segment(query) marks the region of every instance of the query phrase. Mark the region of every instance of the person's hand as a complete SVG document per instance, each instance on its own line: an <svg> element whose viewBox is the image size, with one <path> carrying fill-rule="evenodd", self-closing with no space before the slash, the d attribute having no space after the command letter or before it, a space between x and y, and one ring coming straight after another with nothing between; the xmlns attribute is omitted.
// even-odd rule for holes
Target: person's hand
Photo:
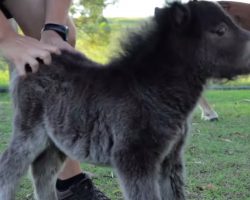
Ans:
<svg viewBox="0 0 250 200"><path fill-rule="evenodd" d="M46 30L41 33L41 40L40 40L42 43L52 45L58 47L60 49L65 49L70 51L74 51L74 48L69 44L62 39L55 31L51 30Z"/></svg>
<svg viewBox="0 0 250 200"><path fill-rule="evenodd" d="M51 62L51 53L53 53L60 54L60 50L56 47L51 45L45 44L42 43L37 40L30 37L25 36L21 36L15 33L11 33L6 36L0 40L0 55L1 55L8 60L14 64L19 75L24 76L26 75L26 65L29 65L33 73L38 71L39 63L38 59L44 63L45 64L50 64Z"/></svg>
<svg viewBox="0 0 250 200"><path fill-rule="evenodd" d="M249 12L250 8L250 4L241 2L231 1L218 1L219 4L234 18L239 25L248 30L250 30L250 16Z"/></svg>

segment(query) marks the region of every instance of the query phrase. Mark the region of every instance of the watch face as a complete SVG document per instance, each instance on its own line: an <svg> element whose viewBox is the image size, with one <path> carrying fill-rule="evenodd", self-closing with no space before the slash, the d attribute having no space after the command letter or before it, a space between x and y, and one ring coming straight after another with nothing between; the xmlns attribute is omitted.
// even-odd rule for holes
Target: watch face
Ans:
<svg viewBox="0 0 250 200"><path fill-rule="evenodd" d="M67 36L69 32L69 27L67 26L65 26L65 32Z"/></svg>
<svg viewBox="0 0 250 200"><path fill-rule="evenodd" d="M64 30L61 32L61 37L62 35L63 40L67 41L68 39L69 27L67 26L62 26Z"/></svg>

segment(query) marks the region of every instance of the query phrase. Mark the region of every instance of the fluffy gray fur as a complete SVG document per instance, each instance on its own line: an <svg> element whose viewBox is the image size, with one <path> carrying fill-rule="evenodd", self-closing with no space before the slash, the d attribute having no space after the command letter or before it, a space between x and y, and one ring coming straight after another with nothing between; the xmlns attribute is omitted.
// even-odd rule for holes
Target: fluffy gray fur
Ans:
<svg viewBox="0 0 250 200"><path fill-rule="evenodd" d="M249 33L237 26L227 14L216 4L203 1L184 4L175 3L169 7L157 9L151 23L141 32L132 35L128 40L123 49L123 55L104 66L95 63L80 54L65 52L60 56L53 55L53 63L49 66L41 65L37 74L31 74L25 78L13 75L12 90L14 108L13 137L8 147L0 157L0 200L14 200L15 186L31 165L37 200L56 200L55 185L56 176L64 161L66 156L85 162L99 164L110 165L116 170L124 196L126 200L185 200L184 177L183 150L188 131L188 119L200 96L207 79L214 78L230 78L237 75L249 73L250 69Z"/></svg>

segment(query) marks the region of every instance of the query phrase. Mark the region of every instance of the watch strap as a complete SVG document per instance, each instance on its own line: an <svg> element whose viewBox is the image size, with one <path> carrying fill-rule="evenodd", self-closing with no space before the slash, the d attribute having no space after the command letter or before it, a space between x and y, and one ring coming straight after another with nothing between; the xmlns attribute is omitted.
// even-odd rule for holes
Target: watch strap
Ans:
<svg viewBox="0 0 250 200"><path fill-rule="evenodd" d="M46 23L48 24L45 24L42 30L43 31L52 30L56 32L64 41L67 41L68 33L69 29L68 31L68 27L63 25L51 23Z"/></svg>

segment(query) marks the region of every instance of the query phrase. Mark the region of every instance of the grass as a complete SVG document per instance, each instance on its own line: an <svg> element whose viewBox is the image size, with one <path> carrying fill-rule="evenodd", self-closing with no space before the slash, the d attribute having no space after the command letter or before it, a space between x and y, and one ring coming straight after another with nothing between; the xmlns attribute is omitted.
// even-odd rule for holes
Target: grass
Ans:
<svg viewBox="0 0 250 200"><path fill-rule="evenodd" d="M250 171L249 167L250 163L250 159L248 155L250 151L250 128L249 124L250 110L250 95L249 91L213 91L208 93L208 99L215 104L215 109L220 115L220 121L215 123L209 123L201 121L196 111L193 121L192 136L187 147L186 160L188 171L188 182L187 180L188 189L191 194L191 199L222 199L233 200L238 199L245 200L250 199L250 192L249 188L250 182Z"/></svg>
<svg viewBox="0 0 250 200"><path fill-rule="evenodd" d="M7 69L7 65L8 66L6 62L5 62L3 58L0 57L0 87L6 87L4 88L8 87L9 81L9 73Z"/></svg>
<svg viewBox="0 0 250 200"><path fill-rule="evenodd" d="M218 122L205 122L200 120L200 111L196 110L194 114L192 125L192 135L188 140L185 154L187 170L186 187L189 199L194 200L250 200L250 167L250 127L249 123L250 111L250 91L208 91L207 97L221 117ZM112 177L112 169L85 164L82 168L95 174L94 181L98 187L102 189L112 200L121 200L122 196L118 186L117 179ZM5 94L0 94L0 151L4 150L11 136L11 118L12 114L9 96ZM32 192L30 181L25 177L20 184L17 196L17 200L24 200Z"/></svg>

